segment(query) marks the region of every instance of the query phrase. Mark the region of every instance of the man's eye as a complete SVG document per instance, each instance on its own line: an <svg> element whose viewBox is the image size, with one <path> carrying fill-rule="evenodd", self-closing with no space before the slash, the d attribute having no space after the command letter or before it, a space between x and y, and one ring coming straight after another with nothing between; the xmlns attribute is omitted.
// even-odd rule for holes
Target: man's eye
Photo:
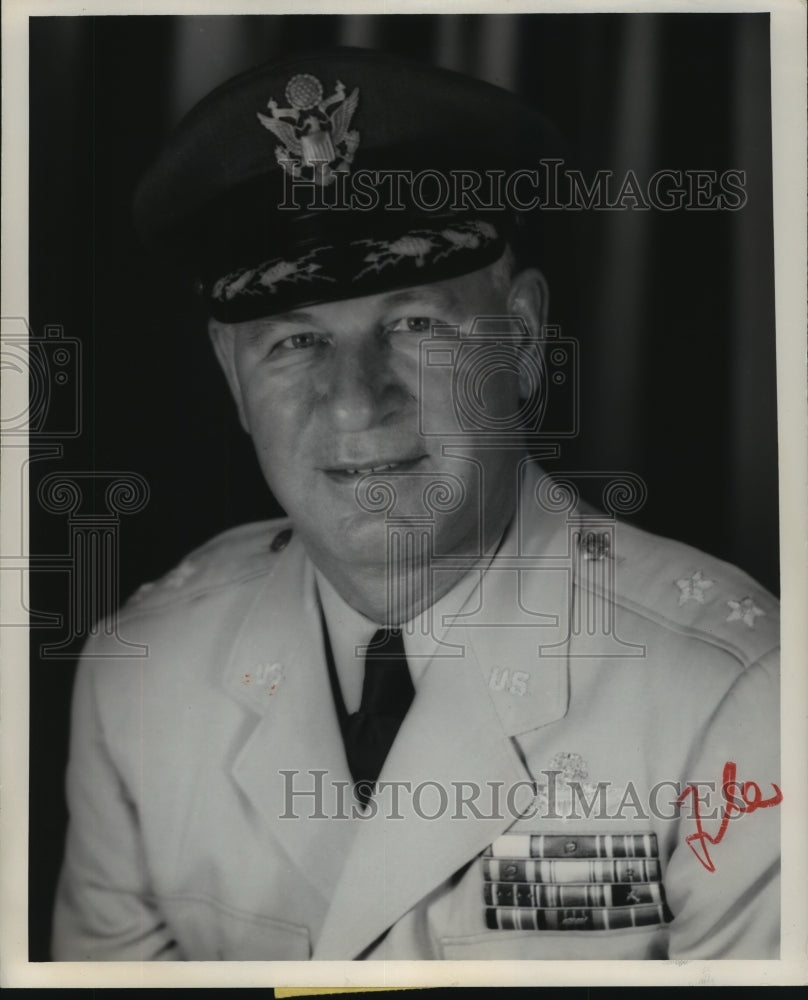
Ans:
<svg viewBox="0 0 808 1000"><path fill-rule="evenodd" d="M403 317L395 322L388 328L390 332L429 333L434 322L431 317L417 317Z"/></svg>
<svg viewBox="0 0 808 1000"><path fill-rule="evenodd" d="M293 334L280 341L276 345L275 350L285 351L298 350L314 347L322 339L319 334L308 332Z"/></svg>

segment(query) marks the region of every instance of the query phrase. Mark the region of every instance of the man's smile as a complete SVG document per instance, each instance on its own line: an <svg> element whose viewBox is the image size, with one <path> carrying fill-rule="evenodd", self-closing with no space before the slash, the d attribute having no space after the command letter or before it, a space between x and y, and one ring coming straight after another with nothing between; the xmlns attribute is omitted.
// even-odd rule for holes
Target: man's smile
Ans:
<svg viewBox="0 0 808 1000"><path fill-rule="evenodd" d="M411 470L427 456L423 453L411 457L393 458L375 458L366 460L341 463L320 469L330 478L338 482L354 481L363 475L383 473L394 470Z"/></svg>

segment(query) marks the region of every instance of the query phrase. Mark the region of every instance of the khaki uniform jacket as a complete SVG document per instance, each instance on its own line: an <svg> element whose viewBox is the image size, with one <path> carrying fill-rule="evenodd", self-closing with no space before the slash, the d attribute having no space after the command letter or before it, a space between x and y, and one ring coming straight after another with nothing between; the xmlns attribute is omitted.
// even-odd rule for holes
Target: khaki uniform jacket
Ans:
<svg viewBox="0 0 808 1000"><path fill-rule="evenodd" d="M778 956L778 763L777 602L740 571L691 548L618 524L610 544L577 517L543 511L521 518L462 612L443 634L443 652L428 665L382 772L375 813L353 815L350 779L326 671L312 564L286 521L248 525L225 533L194 553L160 583L145 586L118 617L121 637L147 645L147 657L112 657L121 648L101 632L88 646L76 678L68 784L71 823L56 907L53 949L58 960L497 959L765 958ZM688 781L700 785L702 827L719 842L687 841L697 828ZM728 761L745 787L731 786L729 807L720 790Z"/></svg>

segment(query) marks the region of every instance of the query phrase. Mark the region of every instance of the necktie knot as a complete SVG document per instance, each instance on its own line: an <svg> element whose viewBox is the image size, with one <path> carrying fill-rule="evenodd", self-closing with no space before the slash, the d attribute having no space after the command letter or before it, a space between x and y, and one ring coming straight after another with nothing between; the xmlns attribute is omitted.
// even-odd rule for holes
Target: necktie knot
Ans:
<svg viewBox="0 0 808 1000"><path fill-rule="evenodd" d="M372 638L366 651L362 696L359 713L403 719L414 695L414 690L408 666L400 629L379 629Z"/></svg>

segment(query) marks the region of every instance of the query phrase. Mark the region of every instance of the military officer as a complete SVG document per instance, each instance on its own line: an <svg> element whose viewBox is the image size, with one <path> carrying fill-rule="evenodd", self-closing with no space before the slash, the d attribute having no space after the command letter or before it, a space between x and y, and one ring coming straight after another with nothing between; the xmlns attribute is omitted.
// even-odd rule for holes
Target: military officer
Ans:
<svg viewBox="0 0 808 1000"><path fill-rule="evenodd" d="M779 942L777 604L740 570L684 546L621 524L613 490L601 512L579 502L573 477L553 482L534 461L552 343L544 335L547 293L543 277L525 262L516 182L550 147L553 132L540 116L497 87L363 50L330 50L259 68L220 87L187 116L139 188L135 216L146 241L193 273L209 307L211 341L266 480L289 518L234 528L192 553L162 581L144 586L121 612L121 627L149 648L146 658L116 660L102 631L87 647L76 682L68 788L71 822L55 914L54 958L75 960L776 958ZM501 137L495 150L480 147L485 134Z"/></svg>

